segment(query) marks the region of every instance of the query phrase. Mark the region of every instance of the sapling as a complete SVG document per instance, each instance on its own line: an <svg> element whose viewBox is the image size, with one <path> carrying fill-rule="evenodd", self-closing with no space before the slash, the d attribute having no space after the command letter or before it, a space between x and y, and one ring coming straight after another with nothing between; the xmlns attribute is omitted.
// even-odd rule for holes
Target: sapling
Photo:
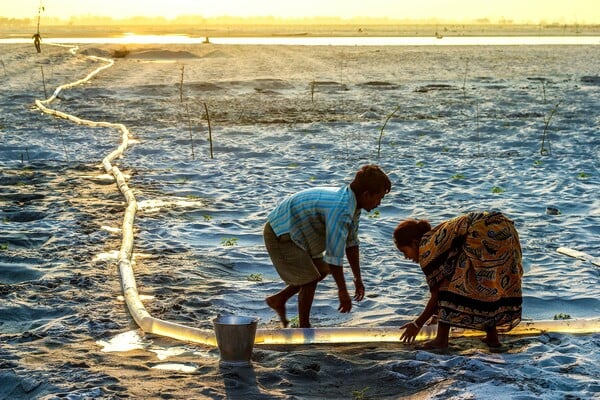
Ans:
<svg viewBox="0 0 600 400"><path fill-rule="evenodd" d="M67 164L69 161L67 149L61 127L59 123L57 122L56 122L59 133L65 154L65 157Z"/></svg>
<svg viewBox="0 0 600 400"><path fill-rule="evenodd" d="M546 102L546 92L545 88L547 83L545 80L542 80L540 81L542 86L543 101L544 105Z"/></svg>
<svg viewBox="0 0 600 400"><path fill-rule="evenodd" d="M388 115L380 131L380 133L378 141L378 150L377 157L380 158L380 152L382 139L384 130L388 122L395 113L399 110L401 106L399 105L398 105L391 114Z"/></svg>
<svg viewBox="0 0 600 400"><path fill-rule="evenodd" d="M560 104L560 100L554 107L551 111L549 116L545 121L545 125L543 133L542 141L541 145L540 152L541 155L545 155L550 154L550 143L548 139L548 149L545 148L545 144L546 140L548 127L553 116Z"/></svg>
<svg viewBox="0 0 600 400"><path fill-rule="evenodd" d="M465 62L465 68L463 82L463 86L462 88L463 92L463 98L466 99L466 84L468 69L468 65L469 61L468 58Z"/></svg>
<svg viewBox="0 0 600 400"><path fill-rule="evenodd" d="M207 104L203 102L205 110L209 134L210 157L212 160L213 158L213 148L212 133L210 119Z"/></svg>
<svg viewBox="0 0 600 400"><path fill-rule="evenodd" d="M479 120L479 104L477 101L476 106L476 123L477 143L477 153L479 157L481 155L480 150L480 139Z"/></svg>
<svg viewBox="0 0 600 400"><path fill-rule="evenodd" d="M180 98L180 102L183 102L183 89L184 71L184 65L182 65L181 69L181 73L179 89Z"/></svg>
<svg viewBox="0 0 600 400"><path fill-rule="evenodd" d="M44 89L45 99L48 99L47 91L46 86L44 73L43 66L40 66L42 78L43 84Z"/></svg>
<svg viewBox="0 0 600 400"><path fill-rule="evenodd" d="M191 121L189 110L189 108L187 104L186 105L185 104L187 116L189 129L190 142L191 146L192 160L195 160L194 146Z"/></svg>

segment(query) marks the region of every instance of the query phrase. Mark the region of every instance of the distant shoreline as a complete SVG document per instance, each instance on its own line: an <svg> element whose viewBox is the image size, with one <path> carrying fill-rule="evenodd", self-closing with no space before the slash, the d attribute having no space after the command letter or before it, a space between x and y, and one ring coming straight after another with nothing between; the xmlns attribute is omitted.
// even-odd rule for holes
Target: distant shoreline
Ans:
<svg viewBox="0 0 600 400"><path fill-rule="evenodd" d="M92 26L53 25L47 26L42 25L39 30L43 38L64 37L118 37L133 33L140 35L182 35L194 37L259 37L282 36L325 37L427 37L431 36L448 37L495 36L600 36L600 25L467 25L463 24L413 25L291 25L233 25L229 26L219 25L162 25ZM0 25L0 38L31 38L37 27L25 26L13 27Z"/></svg>

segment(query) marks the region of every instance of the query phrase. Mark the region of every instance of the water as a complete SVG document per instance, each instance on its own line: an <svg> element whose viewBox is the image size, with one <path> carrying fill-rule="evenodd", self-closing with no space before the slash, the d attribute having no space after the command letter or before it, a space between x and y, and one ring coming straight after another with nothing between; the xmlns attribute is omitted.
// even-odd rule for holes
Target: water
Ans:
<svg viewBox="0 0 600 400"><path fill-rule="evenodd" d="M573 318L596 318L600 312L599 269L590 263L556 253L560 245L600 255L599 145L600 59L595 46L419 46L341 47L131 44L127 56L86 84L64 91L53 107L86 119L125 123L135 140L116 164L127 175L140 206L135 223L134 271L145 306L155 317L208 329L216 315L233 314L260 317L259 327L277 327L276 317L264 303L264 297L283 287L263 250L261 231L267 213L282 197L305 187L347 183L359 165L375 161L389 173L394 186L377 213L367 213L361 220L361 253L367 297L348 314L338 314L335 285L330 279L320 284L312 311L315 326L396 326L418 314L428 298L419 268L403 259L391 243L391 231L402 217L428 218L432 224L473 209L500 209L516 221L524 253L524 318L538 320L567 314ZM374 398L594 398L599 396L599 334L579 336L555 333L532 337L504 337L505 348L492 353L476 339L454 339L447 354L430 353L400 344L255 347L251 370L235 371L218 368L218 350L140 333L124 306L114 256L119 247L124 200L99 163L121 143L116 130L92 128L40 114L32 104L59 85L82 78L102 63L71 55L65 48L44 45L41 56L29 44L2 44L0 143L2 235L0 257L0 398L290 398L351 398L360 394ZM114 46L82 45L78 54L109 55ZM215 157L209 158L204 102L209 110ZM547 214L548 206L560 210L557 215ZM288 312L292 318L297 312L293 301ZM383 130L383 122L400 105Z"/></svg>
<svg viewBox="0 0 600 400"><path fill-rule="evenodd" d="M450 36L437 38L433 36L412 37L408 36L356 36L350 37L328 36L292 36L248 37L209 37L211 44L248 45L283 45L328 46L474 46L489 46L538 45L600 45L600 37L596 36ZM150 35L126 34L118 37L52 37L43 40L47 43L72 44L189 44L202 44L207 37L193 37L186 35ZM0 44L14 44L31 43L31 38L0 38Z"/></svg>

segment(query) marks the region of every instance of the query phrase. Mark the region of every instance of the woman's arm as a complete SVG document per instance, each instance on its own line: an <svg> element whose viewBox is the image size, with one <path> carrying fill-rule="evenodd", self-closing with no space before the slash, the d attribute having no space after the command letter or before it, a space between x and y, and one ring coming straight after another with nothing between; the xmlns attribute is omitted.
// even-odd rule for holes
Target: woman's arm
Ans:
<svg viewBox="0 0 600 400"><path fill-rule="evenodd" d="M415 339L419 332L422 326L433 316L437 309L438 301L438 285L430 291L430 298L427 304L422 312L418 318L413 321L406 324L400 327L400 329L405 329L401 337L401 340L406 343L412 343Z"/></svg>

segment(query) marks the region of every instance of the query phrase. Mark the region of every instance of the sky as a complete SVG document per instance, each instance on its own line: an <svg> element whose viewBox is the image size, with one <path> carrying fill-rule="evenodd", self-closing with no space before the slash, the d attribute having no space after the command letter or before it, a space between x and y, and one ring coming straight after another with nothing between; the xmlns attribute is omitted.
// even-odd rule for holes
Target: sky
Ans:
<svg viewBox="0 0 600 400"><path fill-rule="evenodd" d="M143 0L41 0L44 10L41 16L56 17L67 20L72 17L93 15L108 16L118 19L136 16L162 16L169 19L182 15L200 15L204 17L229 16L251 17L256 16L270 16L288 18L300 18L318 16L330 17L334 16L346 19L357 17L388 17L392 19L422 20L435 18L446 21L466 22L482 18L487 18L494 22L501 19L510 20L516 23L563 23L600 24L600 0ZM11 18L37 18L40 0L0 0L0 17Z"/></svg>

